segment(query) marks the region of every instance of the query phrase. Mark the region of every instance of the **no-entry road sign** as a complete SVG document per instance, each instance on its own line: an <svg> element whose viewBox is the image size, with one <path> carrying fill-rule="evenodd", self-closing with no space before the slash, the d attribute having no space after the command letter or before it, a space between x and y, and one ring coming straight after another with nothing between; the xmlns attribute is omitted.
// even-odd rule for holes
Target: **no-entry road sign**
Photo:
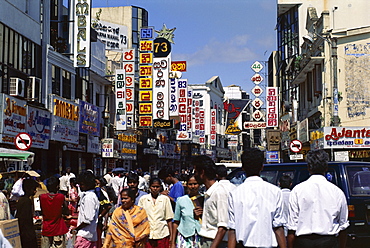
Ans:
<svg viewBox="0 0 370 248"><path fill-rule="evenodd" d="M27 133L22 132L22 133L17 134L14 140L15 145L17 149L22 150L28 150L31 146L32 145L32 141L31 136Z"/></svg>
<svg viewBox="0 0 370 248"><path fill-rule="evenodd" d="M302 145L301 141L297 140L292 140L290 143L290 150L295 153L297 153L301 151L302 149Z"/></svg>

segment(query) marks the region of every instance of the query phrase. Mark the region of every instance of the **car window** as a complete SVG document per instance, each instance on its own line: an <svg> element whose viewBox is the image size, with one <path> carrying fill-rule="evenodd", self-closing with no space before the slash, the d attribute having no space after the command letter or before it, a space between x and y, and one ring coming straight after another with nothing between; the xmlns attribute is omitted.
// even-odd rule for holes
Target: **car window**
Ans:
<svg viewBox="0 0 370 248"><path fill-rule="evenodd" d="M346 167L349 186L351 193L351 195L370 195L370 167L366 166L363 167L359 166L350 166Z"/></svg>
<svg viewBox="0 0 370 248"><path fill-rule="evenodd" d="M278 171L262 171L260 176L261 176L262 180L263 178L264 180L276 185L276 184L278 177Z"/></svg>

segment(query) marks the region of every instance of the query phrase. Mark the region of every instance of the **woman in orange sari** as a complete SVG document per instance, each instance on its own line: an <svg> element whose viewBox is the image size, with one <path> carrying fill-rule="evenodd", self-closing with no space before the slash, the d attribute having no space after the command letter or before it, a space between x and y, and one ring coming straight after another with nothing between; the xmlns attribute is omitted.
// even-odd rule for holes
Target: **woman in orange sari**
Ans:
<svg viewBox="0 0 370 248"><path fill-rule="evenodd" d="M121 194L122 204L119 208L115 209L112 215L112 219L109 226L105 239L104 243L103 248L109 248L114 247L118 248L129 247L144 247L150 232L150 228L146 212L144 209L138 206L134 205L136 194L134 191L128 188L129 189L123 189L120 194Z"/></svg>

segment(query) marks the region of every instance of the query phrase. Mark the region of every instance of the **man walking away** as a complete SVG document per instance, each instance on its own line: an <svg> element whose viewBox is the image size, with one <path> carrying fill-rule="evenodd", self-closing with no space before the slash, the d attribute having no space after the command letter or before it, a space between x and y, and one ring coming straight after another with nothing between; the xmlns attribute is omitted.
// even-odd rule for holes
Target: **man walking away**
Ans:
<svg viewBox="0 0 370 248"><path fill-rule="evenodd" d="M276 247L278 244L280 248L286 248L286 241L283 226L285 222L283 215L283 209L282 192L278 187L265 181L260 177L260 173L263 169L264 153L256 148L247 148L242 155L242 167L246 174L246 178L244 182L231 192L228 200L229 208L229 235L228 248L243 247Z"/></svg>
<svg viewBox="0 0 370 248"><path fill-rule="evenodd" d="M284 218L287 222L288 216L288 212L289 198L291 191L292 182L292 178L288 175L284 175L280 177L279 181L279 185L281 189L283 197L283 208ZM285 224L284 227L284 233L287 238L288 230Z"/></svg>
<svg viewBox="0 0 370 248"><path fill-rule="evenodd" d="M339 241L339 248L344 248L346 244L346 229L349 225L348 218L348 210L345 196L341 189L327 180L324 176L328 168L328 162L329 156L324 150L315 150L308 153L306 158L307 162L308 170L311 175L307 180L294 187L291 193L289 203L289 214L287 226L289 230L288 239L288 247L293 248L307 248L311 247L320 248L336 248Z"/></svg>

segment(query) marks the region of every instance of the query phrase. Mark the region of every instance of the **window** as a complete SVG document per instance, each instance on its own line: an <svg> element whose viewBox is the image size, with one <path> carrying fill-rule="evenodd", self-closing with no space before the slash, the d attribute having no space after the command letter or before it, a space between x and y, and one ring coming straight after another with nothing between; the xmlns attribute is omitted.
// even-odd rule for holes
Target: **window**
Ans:
<svg viewBox="0 0 370 248"><path fill-rule="evenodd" d="M60 95L60 68L56 66L52 65L52 93L58 95Z"/></svg>
<svg viewBox="0 0 370 248"><path fill-rule="evenodd" d="M352 195L370 195L370 167L366 166L363 167L357 166L346 167L348 179L349 186L351 194Z"/></svg>
<svg viewBox="0 0 370 248"><path fill-rule="evenodd" d="M63 89L62 94L63 97L69 99L71 98L71 77L70 73L64 70L62 72L62 80L63 84L62 85Z"/></svg>

